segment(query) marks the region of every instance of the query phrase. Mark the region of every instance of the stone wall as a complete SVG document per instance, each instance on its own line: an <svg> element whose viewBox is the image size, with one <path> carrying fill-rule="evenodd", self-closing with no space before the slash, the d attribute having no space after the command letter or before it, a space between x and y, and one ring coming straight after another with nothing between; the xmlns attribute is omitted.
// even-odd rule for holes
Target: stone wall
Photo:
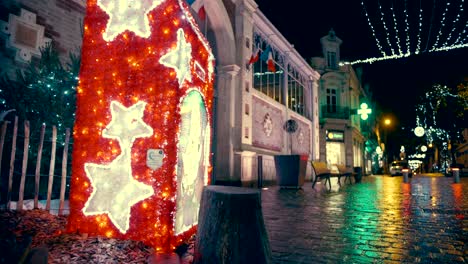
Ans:
<svg viewBox="0 0 468 264"><path fill-rule="evenodd" d="M50 39L60 53L61 58L66 62L70 52L74 53L78 55L80 52L82 43L83 21L85 10L84 2L79 0L1 0L0 5L0 20L3 21L2 25L8 24L10 13L18 17L23 9L36 15L36 24L44 27L44 32L43 37ZM19 49L10 40L11 34L3 32L0 35L0 55L1 71L10 74L19 68L23 68L28 64L28 60L23 61L14 58ZM38 59L38 55L33 55L32 60Z"/></svg>

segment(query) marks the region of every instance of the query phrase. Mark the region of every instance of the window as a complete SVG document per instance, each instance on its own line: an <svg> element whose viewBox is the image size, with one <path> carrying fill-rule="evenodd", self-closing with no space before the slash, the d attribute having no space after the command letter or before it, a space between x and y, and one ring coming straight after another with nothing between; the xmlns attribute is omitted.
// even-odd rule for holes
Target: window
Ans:
<svg viewBox="0 0 468 264"><path fill-rule="evenodd" d="M337 68L336 59L336 52L329 52L331 51L327 52L327 59L328 67L331 68L335 69Z"/></svg>
<svg viewBox="0 0 468 264"><path fill-rule="evenodd" d="M261 59L263 53L270 45L261 34L254 32L254 36L253 45L260 48L260 59L255 62L252 66L253 80L252 87L292 110L302 115L305 115L306 109L305 103L308 79L304 74L298 71L296 65L288 64L285 60L285 55L279 51L275 50L272 50L273 60L274 61L276 70L274 72L268 71L267 62Z"/></svg>
<svg viewBox="0 0 468 264"><path fill-rule="evenodd" d="M32 27L28 26L28 24L20 22L18 22L16 28L16 34L15 43L18 44L23 45L29 48L35 49L37 48L38 30Z"/></svg>
<svg viewBox="0 0 468 264"><path fill-rule="evenodd" d="M337 111L337 102L336 89L327 89L327 112L330 113L336 113Z"/></svg>
<svg viewBox="0 0 468 264"><path fill-rule="evenodd" d="M284 84L284 72L281 66L275 62L276 72L272 72L268 71L266 62L260 59L254 63L253 70L253 87L278 102L282 103L282 92Z"/></svg>
<svg viewBox="0 0 468 264"><path fill-rule="evenodd" d="M288 108L302 115L304 115L304 87L295 77L290 74L288 74Z"/></svg>

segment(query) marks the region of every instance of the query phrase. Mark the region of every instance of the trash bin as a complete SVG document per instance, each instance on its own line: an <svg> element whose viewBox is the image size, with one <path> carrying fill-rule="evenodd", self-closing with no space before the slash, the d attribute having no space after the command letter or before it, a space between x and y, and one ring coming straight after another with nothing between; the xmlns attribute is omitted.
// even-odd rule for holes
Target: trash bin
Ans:
<svg viewBox="0 0 468 264"><path fill-rule="evenodd" d="M274 158L275 162L276 172L277 181L279 186L283 188L301 188L304 182L308 160L308 155L276 155Z"/></svg>
<svg viewBox="0 0 468 264"><path fill-rule="evenodd" d="M362 178L362 168L360 167L354 167L353 170L355 179L355 183L357 183L361 182Z"/></svg>

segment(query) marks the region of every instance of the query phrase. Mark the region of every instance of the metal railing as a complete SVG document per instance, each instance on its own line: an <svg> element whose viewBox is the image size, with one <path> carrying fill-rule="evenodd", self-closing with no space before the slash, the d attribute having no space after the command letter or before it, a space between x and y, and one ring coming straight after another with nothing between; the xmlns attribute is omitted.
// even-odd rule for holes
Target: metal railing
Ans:
<svg viewBox="0 0 468 264"><path fill-rule="evenodd" d="M321 119L325 118L344 119L350 119L350 108L348 107L344 107L333 105L322 105L321 108Z"/></svg>

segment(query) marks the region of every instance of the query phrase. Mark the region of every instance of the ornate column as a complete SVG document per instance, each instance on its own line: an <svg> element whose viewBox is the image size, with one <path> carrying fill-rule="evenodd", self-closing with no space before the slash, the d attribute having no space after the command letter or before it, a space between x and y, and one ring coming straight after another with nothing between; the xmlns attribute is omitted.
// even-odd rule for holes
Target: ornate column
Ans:
<svg viewBox="0 0 468 264"><path fill-rule="evenodd" d="M318 80L311 80L311 114L310 118L312 122L312 134L311 132L312 140L311 139L312 147L312 159L317 160L321 159L320 158L320 143L319 138L320 134L319 119L319 109L320 105L319 100L319 90Z"/></svg>
<svg viewBox="0 0 468 264"><path fill-rule="evenodd" d="M236 113L235 109L237 103L235 93L238 88L238 83L240 67L237 65L233 64L229 65L219 66L217 76L216 110L215 124L214 153L213 165L214 167L213 176L215 181L238 181L241 179L234 179L234 149L238 147L235 143L240 136L240 128L235 128Z"/></svg>

